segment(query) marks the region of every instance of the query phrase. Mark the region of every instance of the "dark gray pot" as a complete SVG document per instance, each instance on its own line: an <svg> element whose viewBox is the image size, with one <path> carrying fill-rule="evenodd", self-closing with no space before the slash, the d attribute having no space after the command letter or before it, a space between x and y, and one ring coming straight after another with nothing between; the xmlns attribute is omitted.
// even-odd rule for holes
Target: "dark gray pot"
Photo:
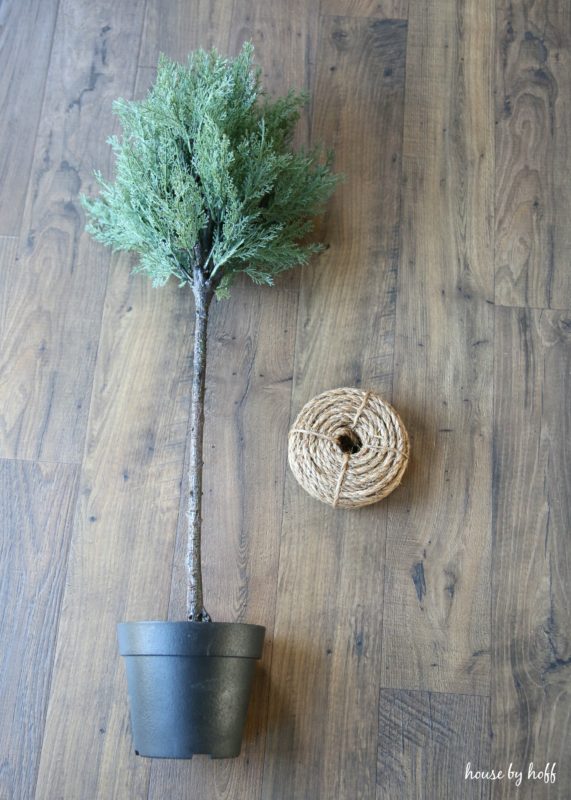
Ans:
<svg viewBox="0 0 571 800"><path fill-rule="evenodd" d="M208 754L215 758L231 758L239 755L256 658L261 658L265 629L261 626L238 623L172 622L143 621L118 624L119 650L125 659L130 700L133 738L136 755L163 758L190 758L195 754Z"/></svg>

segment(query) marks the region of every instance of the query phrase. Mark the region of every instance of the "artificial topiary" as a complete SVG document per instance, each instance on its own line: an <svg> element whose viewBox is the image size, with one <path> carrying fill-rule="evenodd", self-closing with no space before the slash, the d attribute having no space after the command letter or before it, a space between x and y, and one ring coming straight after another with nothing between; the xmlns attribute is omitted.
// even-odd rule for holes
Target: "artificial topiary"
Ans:
<svg viewBox="0 0 571 800"><path fill-rule="evenodd" d="M123 126L123 136L109 138L116 157L116 181L111 184L95 173L102 190L96 199L81 198L89 219L87 230L99 241L117 250L135 251L141 256L136 270L147 273L155 286L162 286L172 276L192 288L195 302L194 354L189 441L188 512L188 618L192 621L210 621L203 603L200 548L205 373L208 311L213 297L226 298L235 275L243 271L256 283L272 284L276 274L307 261L322 245L302 241L313 228L311 218L321 211L339 179L331 171L331 154L322 159L320 149L293 153L290 140L307 95L291 91L282 98L270 99L261 88L259 69L253 66L253 46L247 42L236 59L224 59L216 51L191 53L186 67L161 56L155 84L143 101L117 100L113 106Z"/></svg>

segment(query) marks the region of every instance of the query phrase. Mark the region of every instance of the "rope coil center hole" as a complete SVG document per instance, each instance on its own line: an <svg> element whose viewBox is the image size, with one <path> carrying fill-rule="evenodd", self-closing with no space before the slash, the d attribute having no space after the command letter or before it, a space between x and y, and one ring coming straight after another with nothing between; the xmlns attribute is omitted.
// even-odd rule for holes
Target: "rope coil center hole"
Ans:
<svg viewBox="0 0 571 800"><path fill-rule="evenodd" d="M337 437L337 444L344 454L355 454L359 452L362 447L362 441L356 432L350 429L347 429Z"/></svg>

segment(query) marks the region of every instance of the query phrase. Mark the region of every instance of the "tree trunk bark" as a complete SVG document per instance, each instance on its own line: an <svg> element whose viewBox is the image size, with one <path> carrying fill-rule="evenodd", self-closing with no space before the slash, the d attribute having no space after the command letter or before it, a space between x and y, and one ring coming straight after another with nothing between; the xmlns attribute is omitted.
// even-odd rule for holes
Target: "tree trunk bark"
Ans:
<svg viewBox="0 0 571 800"><path fill-rule="evenodd" d="M201 527L204 415L208 312L214 291L199 271L195 269L193 288L195 307L194 353L189 426L189 460L188 475L187 518L187 612L189 621L209 622L210 618L204 606L203 599L201 560Z"/></svg>

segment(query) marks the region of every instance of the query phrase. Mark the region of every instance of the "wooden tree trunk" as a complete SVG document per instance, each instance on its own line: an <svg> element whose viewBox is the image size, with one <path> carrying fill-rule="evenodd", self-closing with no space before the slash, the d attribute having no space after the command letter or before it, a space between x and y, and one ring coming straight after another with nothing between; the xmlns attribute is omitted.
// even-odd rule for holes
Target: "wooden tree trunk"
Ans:
<svg viewBox="0 0 571 800"><path fill-rule="evenodd" d="M203 455L204 415L208 313L213 294L212 286L206 281L200 269L195 269L193 277L193 290L195 301L195 322L193 372L191 394L191 406L189 424L189 460L187 490L187 533L188 537L186 566L187 570L187 609L188 619L192 621L207 622L211 620L204 606L201 563L201 526Z"/></svg>

